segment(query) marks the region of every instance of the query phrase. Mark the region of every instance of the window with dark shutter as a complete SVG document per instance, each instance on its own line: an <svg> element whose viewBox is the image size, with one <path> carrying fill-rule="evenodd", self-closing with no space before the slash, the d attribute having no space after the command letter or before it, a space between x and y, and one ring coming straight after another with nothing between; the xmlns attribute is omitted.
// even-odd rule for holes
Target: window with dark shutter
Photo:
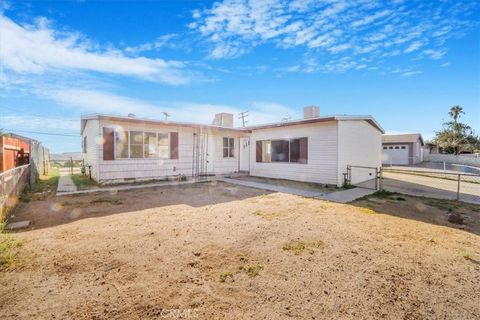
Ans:
<svg viewBox="0 0 480 320"><path fill-rule="evenodd" d="M262 162L262 152L263 154L262 147L262 141L256 141L256 162Z"/></svg>
<svg viewBox="0 0 480 320"><path fill-rule="evenodd" d="M179 159L179 154L178 147L179 143L178 138L178 132L171 132L170 135L170 159Z"/></svg>
<svg viewBox="0 0 480 320"><path fill-rule="evenodd" d="M114 129L110 128L103 128L103 160L114 160Z"/></svg>

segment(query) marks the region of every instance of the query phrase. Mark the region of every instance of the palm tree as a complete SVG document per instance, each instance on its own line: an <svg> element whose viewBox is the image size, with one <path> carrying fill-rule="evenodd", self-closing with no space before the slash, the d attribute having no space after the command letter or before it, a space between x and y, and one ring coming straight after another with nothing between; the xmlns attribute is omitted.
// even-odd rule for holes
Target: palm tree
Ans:
<svg viewBox="0 0 480 320"><path fill-rule="evenodd" d="M462 114L465 114L462 107L455 105L450 108L449 114L450 116L453 120L453 142L454 154L458 154L460 150L459 151L458 144L460 143L459 139L460 127L458 121Z"/></svg>
<svg viewBox="0 0 480 320"><path fill-rule="evenodd" d="M461 115L466 113L463 110L463 108L457 105L450 108L449 114L453 119L455 124L457 124L457 122Z"/></svg>

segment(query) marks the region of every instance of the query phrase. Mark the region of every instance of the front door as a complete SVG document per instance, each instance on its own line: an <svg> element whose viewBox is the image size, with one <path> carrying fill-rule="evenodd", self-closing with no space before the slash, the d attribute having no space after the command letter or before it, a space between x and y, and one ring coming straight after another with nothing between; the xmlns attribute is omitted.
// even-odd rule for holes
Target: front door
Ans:
<svg viewBox="0 0 480 320"><path fill-rule="evenodd" d="M239 150L240 154L240 171L243 171L248 172L250 169L250 141L249 137L241 137L240 140Z"/></svg>

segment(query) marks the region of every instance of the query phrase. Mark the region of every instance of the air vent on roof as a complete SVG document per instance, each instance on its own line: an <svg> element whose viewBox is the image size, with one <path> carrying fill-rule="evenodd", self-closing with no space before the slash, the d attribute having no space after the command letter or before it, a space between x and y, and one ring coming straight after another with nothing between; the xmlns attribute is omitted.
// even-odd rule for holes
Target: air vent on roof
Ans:
<svg viewBox="0 0 480 320"><path fill-rule="evenodd" d="M304 107L304 119L308 119L317 118L320 116L320 108L317 106L306 106L308 107Z"/></svg>
<svg viewBox="0 0 480 320"><path fill-rule="evenodd" d="M130 118L136 118L136 115L132 113L129 113L128 116Z"/></svg>

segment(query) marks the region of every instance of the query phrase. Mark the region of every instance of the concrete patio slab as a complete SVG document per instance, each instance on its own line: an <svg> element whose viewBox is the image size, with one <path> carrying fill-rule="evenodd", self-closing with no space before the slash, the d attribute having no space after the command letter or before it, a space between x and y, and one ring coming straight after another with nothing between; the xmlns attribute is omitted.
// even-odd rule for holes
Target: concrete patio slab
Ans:
<svg viewBox="0 0 480 320"><path fill-rule="evenodd" d="M310 191L297 189L283 186L279 186L263 183L262 183L226 178L222 178L217 181L222 181L228 183L249 187L260 189L277 192L292 194L305 197L314 198L319 197L324 195L324 193Z"/></svg>
<svg viewBox="0 0 480 320"><path fill-rule="evenodd" d="M331 193L316 198L323 200L331 201L341 203L348 203L356 200L365 196L370 195L376 192L378 190L367 189L358 187L356 188Z"/></svg>
<svg viewBox="0 0 480 320"><path fill-rule="evenodd" d="M26 228L30 226L30 221L28 220L24 220L26 221L13 222L6 225L7 230L15 230L22 229Z"/></svg>

